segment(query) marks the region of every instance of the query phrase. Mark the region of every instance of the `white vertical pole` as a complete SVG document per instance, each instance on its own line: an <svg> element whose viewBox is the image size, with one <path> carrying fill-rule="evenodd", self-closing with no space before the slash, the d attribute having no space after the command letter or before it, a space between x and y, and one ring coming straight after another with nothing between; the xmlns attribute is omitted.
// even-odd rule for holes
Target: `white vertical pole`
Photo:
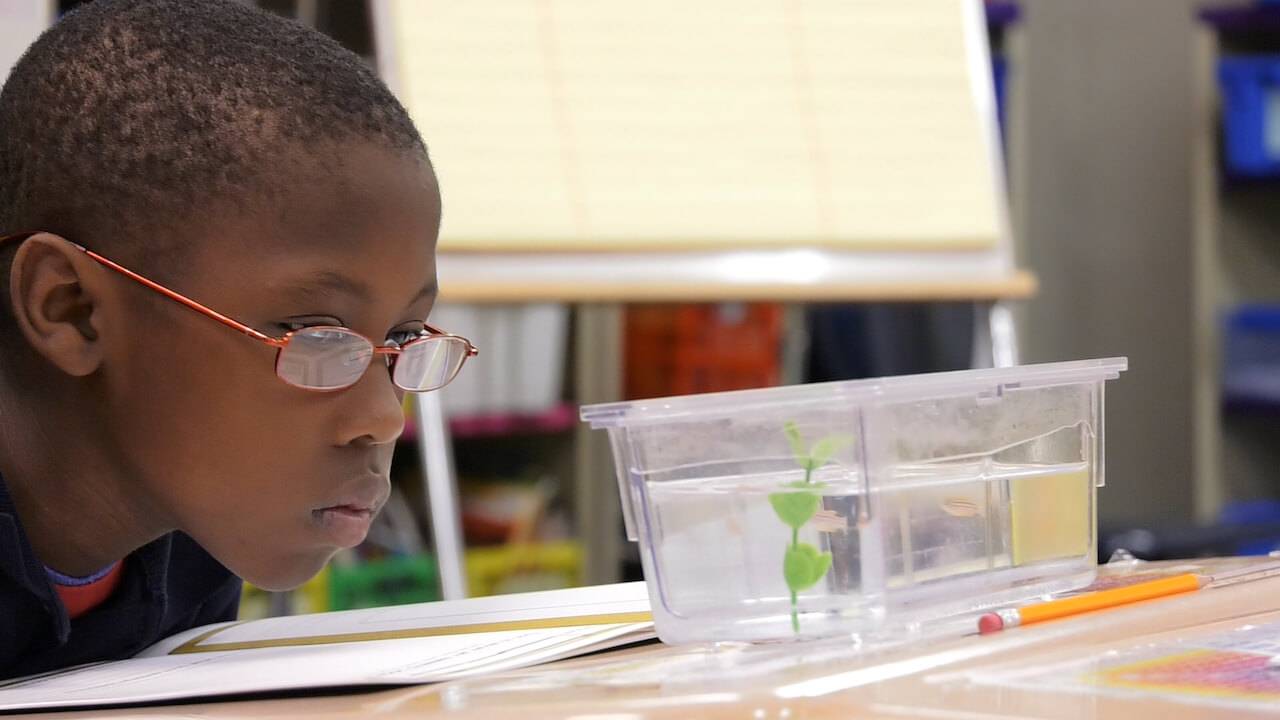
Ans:
<svg viewBox="0 0 1280 720"><path fill-rule="evenodd" d="M989 306L987 315L992 351L992 363L994 367L1011 367L1020 364L1020 360L1017 342L1016 324L1012 310L1006 303L995 302Z"/></svg>
<svg viewBox="0 0 1280 720"><path fill-rule="evenodd" d="M977 303L974 321L971 367L976 368L999 367L1011 367L1019 364L1020 360L1017 342L1015 322L1012 311L1006 304L998 302Z"/></svg>
<svg viewBox="0 0 1280 720"><path fill-rule="evenodd" d="M458 493L453 470L449 435L442 408L439 391L416 394L416 423L418 447L422 458L427 502L440 577L443 598L447 600L466 598L467 592Z"/></svg>
<svg viewBox="0 0 1280 720"><path fill-rule="evenodd" d="M450 439L438 391L416 395L416 422L418 449L421 459L426 502L440 575L442 596L445 600L466 598L467 594L459 500L452 459ZM393 92L400 92L394 38L394 15L390 0L370 0L369 8L379 75Z"/></svg>

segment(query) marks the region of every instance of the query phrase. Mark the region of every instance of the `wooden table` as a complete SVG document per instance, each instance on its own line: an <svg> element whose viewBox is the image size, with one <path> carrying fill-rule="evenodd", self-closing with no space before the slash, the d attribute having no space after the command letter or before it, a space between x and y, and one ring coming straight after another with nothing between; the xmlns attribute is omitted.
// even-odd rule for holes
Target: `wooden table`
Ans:
<svg viewBox="0 0 1280 720"><path fill-rule="evenodd" d="M990 677L1005 665L1020 667L1180 636L1189 631L1228 630L1247 624L1280 621L1280 577L1205 591L983 637L971 636L871 653L811 645L800 654L795 644L750 648L642 646L519 671L440 684L361 693L42 715L46 718L337 718L360 717L399 718L443 717L464 720L487 718L610 720L642 720L691 717L760 720L811 718L948 718L956 720L1019 718L1126 720L1222 717L1221 710L1160 699L1042 691L973 683L963 675L972 671ZM1231 711L1230 717L1264 717L1266 712Z"/></svg>

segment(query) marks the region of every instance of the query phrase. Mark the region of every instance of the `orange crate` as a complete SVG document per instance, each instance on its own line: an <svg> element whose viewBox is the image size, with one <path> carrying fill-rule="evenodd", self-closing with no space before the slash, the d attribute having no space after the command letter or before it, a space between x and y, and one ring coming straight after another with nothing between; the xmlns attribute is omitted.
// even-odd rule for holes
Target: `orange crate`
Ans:
<svg viewBox="0 0 1280 720"><path fill-rule="evenodd" d="M780 377L783 308L777 303L722 303L685 305L636 305L627 308L625 327L625 391L628 399L732 390L777 385Z"/></svg>

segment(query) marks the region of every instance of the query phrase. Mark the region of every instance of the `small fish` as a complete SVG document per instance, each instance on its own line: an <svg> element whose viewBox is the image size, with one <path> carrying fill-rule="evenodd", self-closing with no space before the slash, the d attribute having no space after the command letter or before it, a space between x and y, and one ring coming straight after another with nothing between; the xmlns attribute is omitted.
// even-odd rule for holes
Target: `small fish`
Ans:
<svg viewBox="0 0 1280 720"><path fill-rule="evenodd" d="M846 517L838 514L835 511L823 509L816 512L811 521L814 528L820 532L832 533L837 531L844 532L848 531L848 522Z"/></svg>
<svg viewBox="0 0 1280 720"><path fill-rule="evenodd" d="M961 518L969 518L978 517L983 514L983 509L974 501L968 498L962 497L947 497L940 505L941 509L949 515Z"/></svg>

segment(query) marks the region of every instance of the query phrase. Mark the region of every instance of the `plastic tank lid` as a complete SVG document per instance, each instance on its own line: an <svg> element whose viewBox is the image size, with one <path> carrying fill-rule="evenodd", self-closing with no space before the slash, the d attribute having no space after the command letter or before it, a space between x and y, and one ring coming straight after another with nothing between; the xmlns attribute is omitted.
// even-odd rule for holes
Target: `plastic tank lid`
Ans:
<svg viewBox="0 0 1280 720"><path fill-rule="evenodd" d="M701 416L721 416L753 409L791 407L802 405L828 406L835 402L850 404L865 402L923 400L972 394L997 394L1007 389L1056 386L1116 379L1119 373L1128 369L1127 358L1120 357L997 368L991 368L808 384L587 405L581 408L580 417L594 428L642 425Z"/></svg>

